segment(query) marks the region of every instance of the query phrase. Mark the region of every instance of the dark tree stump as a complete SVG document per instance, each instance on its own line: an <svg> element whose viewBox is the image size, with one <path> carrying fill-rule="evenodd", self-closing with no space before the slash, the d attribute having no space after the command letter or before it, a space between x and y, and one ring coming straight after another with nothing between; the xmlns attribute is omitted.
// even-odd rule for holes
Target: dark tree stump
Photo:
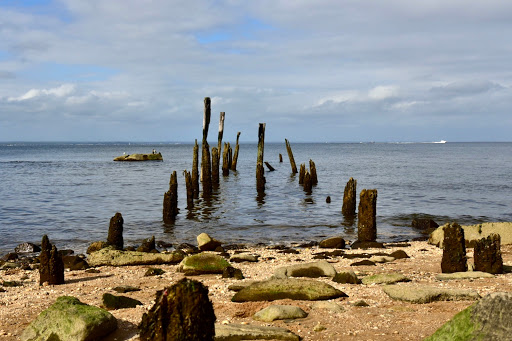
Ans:
<svg viewBox="0 0 512 341"><path fill-rule="evenodd" d="M304 179L306 171L304 162L301 165L300 163L299 174L299 184L304 184Z"/></svg>
<svg viewBox="0 0 512 341"><path fill-rule="evenodd" d="M225 143L224 145L223 154L222 172L223 176L227 176L229 175L230 163L230 152L231 148L229 143Z"/></svg>
<svg viewBox="0 0 512 341"><path fill-rule="evenodd" d="M344 193L342 209L342 214L346 217L350 218L355 217L356 213L356 198L357 194L356 193L357 181L351 177L345 186Z"/></svg>
<svg viewBox="0 0 512 341"><path fill-rule="evenodd" d="M358 212L358 242L375 242L377 237L376 211L377 201L377 189L369 190L363 189L360 194L360 200Z"/></svg>
<svg viewBox="0 0 512 341"><path fill-rule="evenodd" d="M124 221L121 213L117 212L110 220L107 241L108 244L113 246L115 249L122 250L124 246L123 245L123 225Z"/></svg>
<svg viewBox="0 0 512 341"><path fill-rule="evenodd" d="M39 269L40 279L39 284L41 285L46 282L51 285L55 285L64 284L64 264L61 256L58 251L56 247L49 242L47 235L44 235L42 239L40 257L39 255L40 265Z"/></svg>
<svg viewBox="0 0 512 341"><path fill-rule="evenodd" d="M312 181L311 174L306 170L304 177L303 183L304 191L307 193L311 193L312 191Z"/></svg>
<svg viewBox="0 0 512 341"><path fill-rule="evenodd" d="M184 170L183 175L184 173L186 189L187 197L187 209L192 209L194 205L194 191L191 174L186 170Z"/></svg>
<svg viewBox="0 0 512 341"><path fill-rule="evenodd" d="M172 286L167 288L162 291L157 292L155 303L148 313L145 313L139 326L141 341L180 341L184 340L195 341L210 341L214 340L215 332L215 328L214 324L216 319L212 303L209 299L208 294L208 289L200 282L184 278Z"/></svg>
<svg viewBox="0 0 512 341"><path fill-rule="evenodd" d="M297 173L297 169L293 155L293 153L289 142L286 138L285 140L285 144L286 144L287 151L289 158L292 171L293 174Z"/></svg>
<svg viewBox="0 0 512 341"><path fill-rule="evenodd" d="M279 155L279 162L282 163L283 162L283 158L281 152Z"/></svg>
<svg viewBox="0 0 512 341"><path fill-rule="evenodd" d="M441 266L442 273L466 272L468 268L467 264L464 231L459 224L453 223L443 228L444 232L443 251Z"/></svg>
<svg viewBox="0 0 512 341"><path fill-rule="evenodd" d="M474 248L474 261L475 271L479 271L486 272L493 274L503 274L503 261L500 246L501 242L501 238L499 234L492 233L486 238L481 239L476 242Z"/></svg>
<svg viewBox="0 0 512 341"><path fill-rule="evenodd" d="M316 166L315 164L310 158L309 163L311 177L311 181L312 185L317 185L318 183L318 179L317 177Z"/></svg>
<svg viewBox="0 0 512 341"><path fill-rule="evenodd" d="M203 132L202 149L201 176L202 188L203 192L203 196L208 197L211 195L212 189L212 183L211 174L212 170L209 146L207 140L210 121L211 113L211 101L209 97L205 97L204 100Z"/></svg>
<svg viewBox="0 0 512 341"><path fill-rule="evenodd" d="M257 156L256 179L256 186L258 192L263 192L265 188L265 182L263 162L264 162L264 145L265 129L266 123L260 123L258 133L258 149Z"/></svg>

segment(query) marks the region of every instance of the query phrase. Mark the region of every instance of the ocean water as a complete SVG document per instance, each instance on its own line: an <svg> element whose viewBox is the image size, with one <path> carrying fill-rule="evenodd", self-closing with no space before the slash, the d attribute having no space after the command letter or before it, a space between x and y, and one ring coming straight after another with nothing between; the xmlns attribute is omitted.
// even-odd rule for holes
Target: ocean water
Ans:
<svg viewBox="0 0 512 341"><path fill-rule="evenodd" d="M195 237L203 231L226 243L272 243L305 242L338 235L354 241L357 236L357 222L345 221L341 213L344 186L350 177L357 179L357 193L364 189L377 189L377 227L379 241L405 240L420 236L420 232L410 227L414 217L432 218L439 224L454 221L465 224L493 221L512 221L512 143L328 143L291 143L297 166L312 159L316 164L319 183L308 196L298 183L298 175L292 175L284 142L265 144L265 160L277 170L267 173L265 196L258 196L255 182L256 144L241 144L237 172L220 178L220 186L209 201L198 199L192 211L187 210L185 185L182 171L192 167L192 144L138 143L0 143L0 254L11 251L18 244L26 241L39 243L43 234L47 234L58 248L70 248L82 253L91 241L106 239L110 217L120 211L124 218L124 245L136 245L143 239L154 235L156 239L171 243L195 242ZM162 220L163 194L168 190L170 175L173 170L177 170L180 214L174 224L164 224ZM150 153L153 148L162 153L164 158L163 162L113 162L114 157L126 153ZM279 152L283 155L284 163L279 163ZM331 196L332 203L326 203L326 196Z"/></svg>

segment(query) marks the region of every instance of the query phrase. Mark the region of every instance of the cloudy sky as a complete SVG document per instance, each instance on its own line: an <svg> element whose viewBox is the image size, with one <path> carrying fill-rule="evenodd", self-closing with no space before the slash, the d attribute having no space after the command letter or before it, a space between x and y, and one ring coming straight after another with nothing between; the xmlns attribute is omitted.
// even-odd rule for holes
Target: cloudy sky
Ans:
<svg viewBox="0 0 512 341"><path fill-rule="evenodd" d="M266 122L266 141L346 141L512 141L512 2L500 0L434 0L422 1L400 0L373 1L353 0L216 0L209 1L127 0L0 0L0 141L190 141L201 136L204 96L212 97L212 140L216 139L219 111L226 111L225 139L234 140L237 130L242 132L241 141L257 141L258 122Z"/></svg>

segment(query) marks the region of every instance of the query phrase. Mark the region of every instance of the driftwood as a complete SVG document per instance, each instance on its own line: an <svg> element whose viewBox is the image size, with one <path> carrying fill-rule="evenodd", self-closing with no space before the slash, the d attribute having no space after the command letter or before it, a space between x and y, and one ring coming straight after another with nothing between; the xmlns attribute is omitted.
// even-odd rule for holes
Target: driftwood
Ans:
<svg viewBox="0 0 512 341"><path fill-rule="evenodd" d="M256 175L257 191L260 192L264 191L265 187L265 181L263 164L264 156L264 143L265 127L266 123L260 123L258 133L258 147L257 160Z"/></svg>
<svg viewBox="0 0 512 341"><path fill-rule="evenodd" d="M285 142L289 158L292 170L292 173L297 173L297 168L295 162L290 144L288 140L286 139L285 138Z"/></svg>
<svg viewBox="0 0 512 341"><path fill-rule="evenodd" d="M234 151L234 155L232 159L231 167L231 170L236 171L237 162L239 153L239 139L241 132L238 132L237 134L235 150Z"/></svg>
<svg viewBox="0 0 512 341"><path fill-rule="evenodd" d="M267 167L269 171L275 171L274 167L271 166L268 162L264 162L264 163Z"/></svg>

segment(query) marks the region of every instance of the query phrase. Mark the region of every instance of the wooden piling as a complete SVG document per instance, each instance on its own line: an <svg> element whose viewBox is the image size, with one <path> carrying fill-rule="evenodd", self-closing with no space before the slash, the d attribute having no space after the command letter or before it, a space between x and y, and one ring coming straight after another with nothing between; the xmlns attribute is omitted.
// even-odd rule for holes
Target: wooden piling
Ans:
<svg viewBox="0 0 512 341"><path fill-rule="evenodd" d="M297 168L295 162L290 144L288 140L286 139L285 138L285 142L289 158L292 170L292 173L297 173Z"/></svg>
<svg viewBox="0 0 512 341"><path fill-rule="evenodd" d="M233 151L229 142L228 143L228 170L231 169L233 158Z"/></svg>
<svg viewBox="0 0 512 341"><path fill-rule="evenodd" d="M191 177L193 194L194 199L199 197L199 182L198 161L198 146L197 139L195 139L195 144L193 150L193 158L192 173Z"/></svg>
<svg viewBox="0 0 512 341"><path fill-rule="evenodd" d="M212 186L218 186L219 184L219 151L216 147L212 147L211 159L212 161L211 176Z"/></svg>
<svg viewBox="0 0 512 341"><path fill-rule="evenodd" d="M171 175L170 180L169 190L164 194L163 209L163 217L164 223L173 223L178 213L178 190L177 175L175 170Z"/></svg>
<svg viewBox="0 0 512 341"><path fill-rule="evenodd" d="M236 171L237 161L239 153L239 139L241 132L238 132L237 134L236 143L233 159L232 158L231 170Z"/></svg>
<svg viewBox="0 0 512 341"><path fill-rule="evenodd" d="M194 204L194 192L192 178L191 173L184 169L183 174L185 178L186 189L187 197L187 209L192 209Z"/></svg>
<svg viewBox="0 0 512 341"><path fill-rule="evenodd" d="M266 123L260 123L258 133L258 148L257 159L256 176L257 188L258 192L264 191L265 187L265 181L263 164L264 156L264 141L265 129Z"/></svg>
<svg viewBox="0 0 512 341"><path fill-rule="evenodd" d="M212 193L211 167L211 163L209 147L207 140L209 126L211 113L211 101L209 97L205 97L204 102L203 130L202 152L201 173L201 179L202 183L203 195L208 196Z"/></svg>
<svg viewBox="0 0 512 341"><path fill-rule="evenodd" d="M314 162L310 159L309 161L309 165L311 177L311 181L312 185L317 185L318 183L316 168L316 166Z"/></svg>
<svg viewBox="0 0 512 341"><path fill-rule="evenodd" d="M268 162L264 162L264 163L267 167L269 171L275 171L274 167L271 166Z"/></svg>
<svg viewBox="0 0 512 341"><path fill-rule="evenodd" d="M299 177L299 184L303 185L304 183L304 177L306 172L305 165L303 162L300 166Z"/></svg>
<svg viewBox="0 0 512 341"><path fill-rule="evenodd" d="M279 162L282 163L283 162L283 158L281 152L279 155Z"/></svg>
<svg viewBox="0 0 512 341"><path fill-rule="evenodd" d="M355 217L356 213L356 198L357 194L356 189L357 185L357 181L351 177L347 183L344 190L343 202L342 209L342 214L346 217L350 218Z"/></svg>
<svg viewBox="0 0 512 341"><path fill-rule="evenodd" d="M360 194L360 199L358 213L358 242L375 242L377 237L376 206L377 208L377 190L375 189L369 190L363 189Z"/></svg>
<svg viewBox="0 0 512 341"><path fill-rule="evenodd" d="M221 151L224 127L225 116L225 112L220 112L219 128L218 137L218 144L219 158L220 156L220 151Z"/></svg>
<svg viewBox="0 0 512 341"><path fill-rule="evenodd" d="M312 180L310 172L306 170L305 172L303 184L304 190L305 192L310 193L312 192Z"/></svg>
<svg viewBox="0 0 512 341"><path fill-rule="evenodd" d="M229 174L229 150L230 148L229 143L224 143L223 158L222 168L222 172L223 176L228 176Z"/></svg>

